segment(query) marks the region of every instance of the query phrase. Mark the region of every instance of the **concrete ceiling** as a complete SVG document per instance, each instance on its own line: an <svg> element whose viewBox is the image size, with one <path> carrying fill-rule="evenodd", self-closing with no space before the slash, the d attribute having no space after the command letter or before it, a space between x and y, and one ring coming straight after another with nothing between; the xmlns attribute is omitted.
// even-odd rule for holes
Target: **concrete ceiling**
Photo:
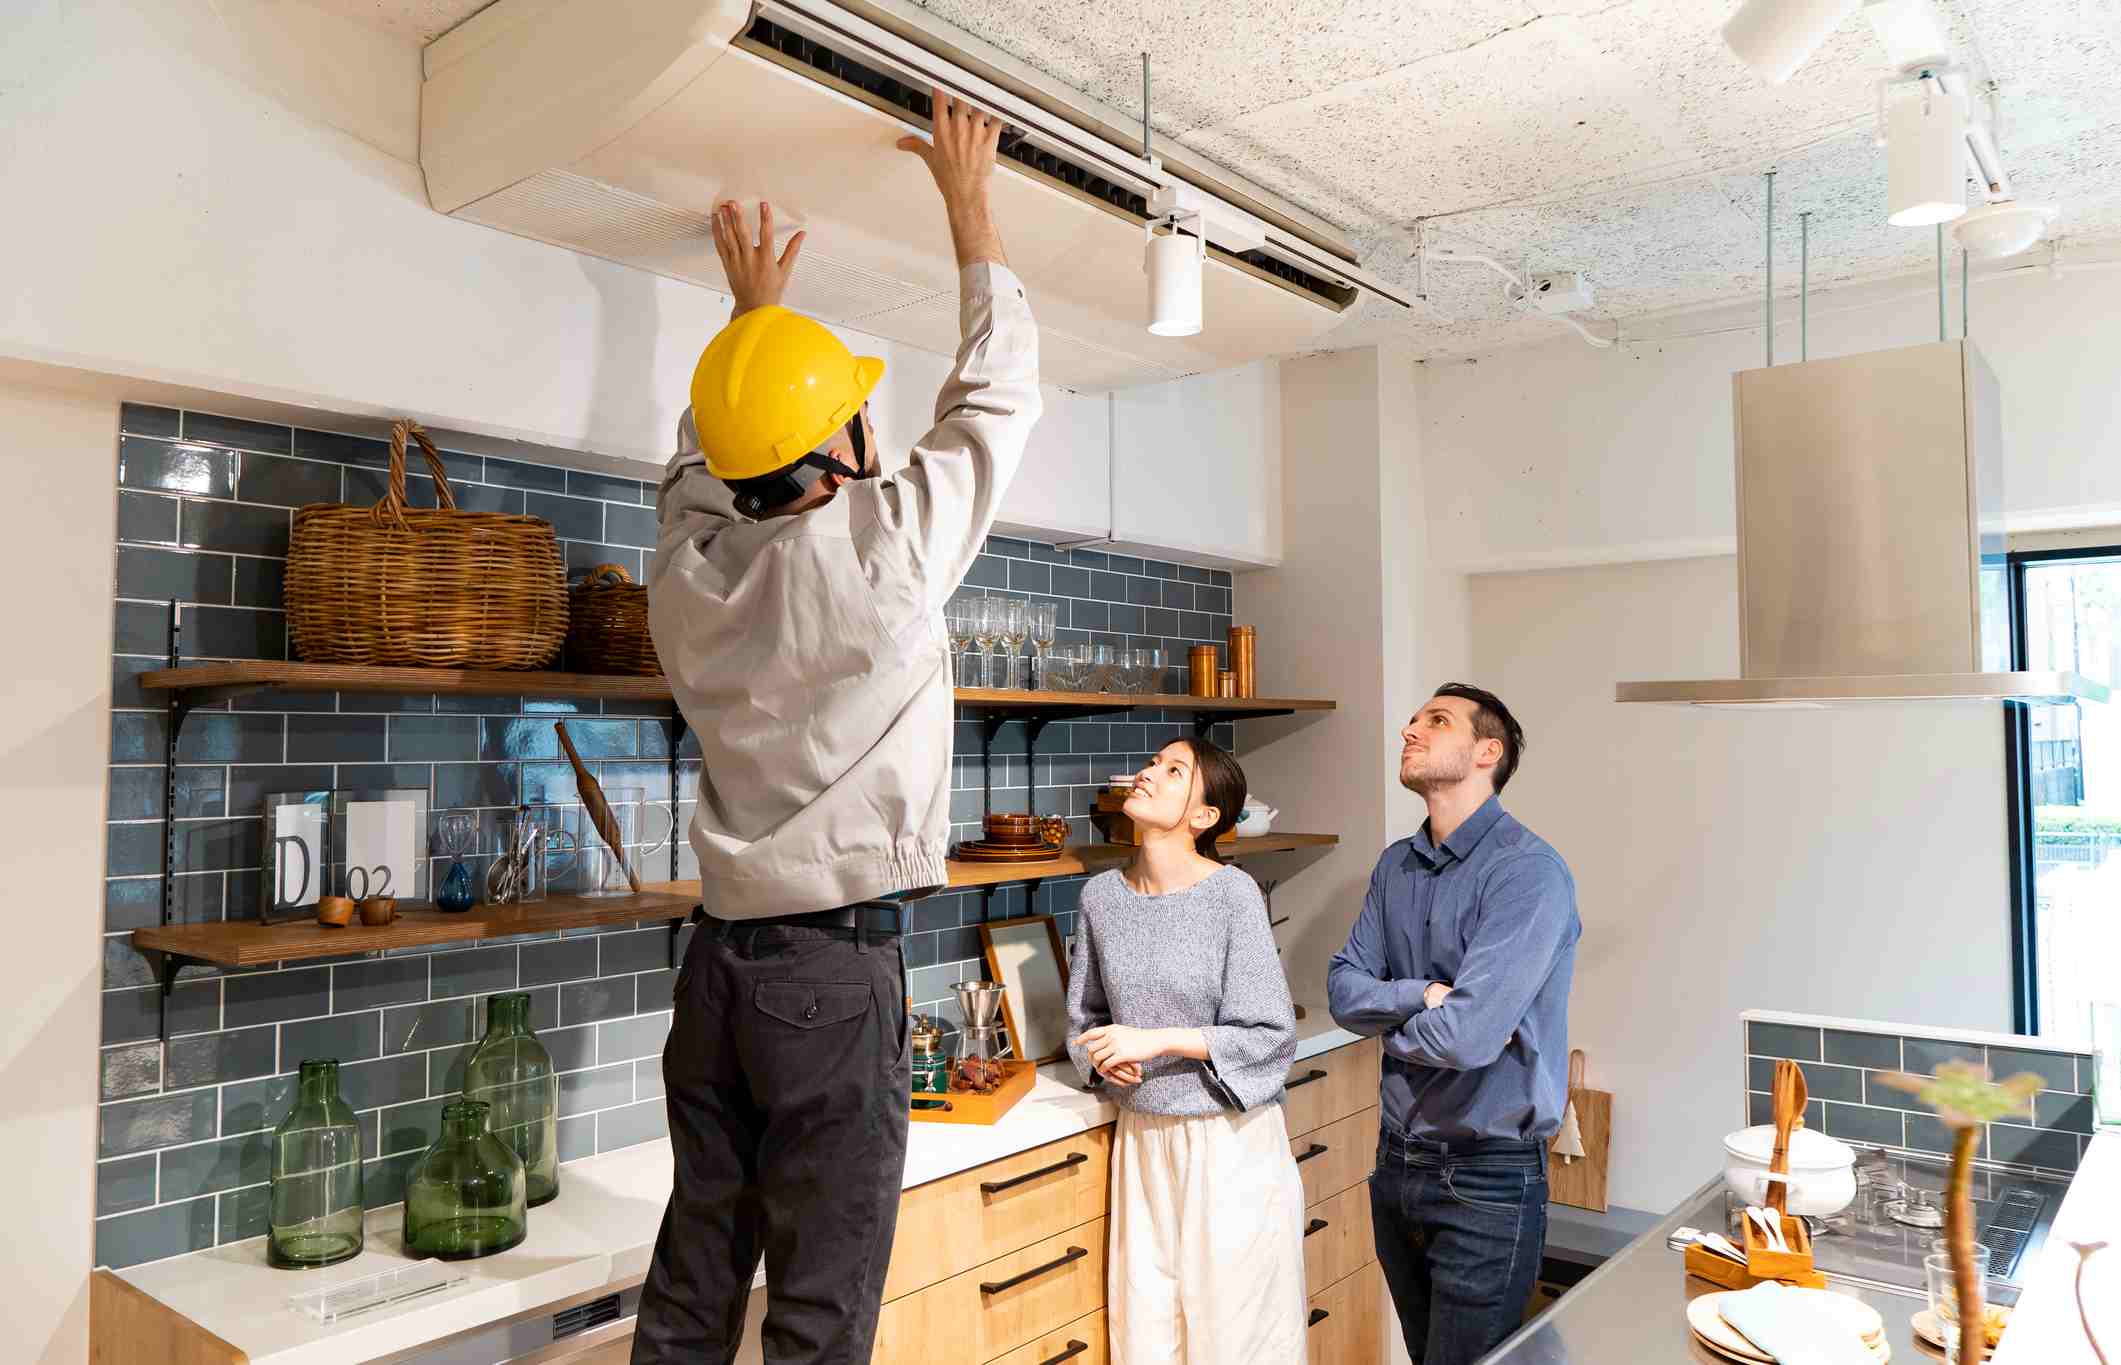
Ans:
<svg viewBox="0 0 2121 1365"><path fill-rule="evenodd" d="M912 0L936 19L975 35L1120 112L1139 110L1139 52L1150 51L1155 75L1152 116L1159 136L1176 139L1339 225L1360 245L1366 265L1411 290L1418 282L1409 255L1417 222L1438 242L1494 255L1534 271L1581 270L1593 280L1599 307L1585 321L1604 335L1651 316L1757 297L1762 286L1762 171L1777 169L1777 285L1796 287L1799 213L1809 211L1814 288L1923 270L1935 259L1932 231L1885 225L1885 155L1872 145L1876 80L1885 73L1883 53L1864 20L1853 16L1783 87L1766 86L1726 51L1718 30L1737 0L1097 0ZM2111 0L1939 0L1961 49L1998 83L2004 156L2020 200L2060 206L2056 235L2080 243L2121 236L2121 5ZM1336 346L1397 337L1423 355L1449 355L1561 334L1558 323L1523 315L1502 301L1498 276L1464 265L1432 268L1422 281L1429 303L1410 315L1364 303L1327 340ZM425 43L485 7L491 0L314 0L328 9Z"/></svg>
<svg viewBox="0 0 2121 1365"><path fill-rule="evenodd" d="M1909 272L1934 261L1933 232L1885 225L1885 155L1872 145L1876 80L1886 73L1882 49L1861 17L1852 18L1784 87L1765 86L1724 49L1719 29L1736 0L1277 0L1268 6L1184 0L917 0L927 11L1120 110L1139 109L1139 51L1152 53L1155 128L1346 228L1372 268L1413 288L1412 229L1425 219L1431 239L1541 270L1582 270L1598 291L1592 328L1610 336L1616 322L1758 296L1763 262L1762 171L1777 169L1777 285L1796 285L1799 213L1809 210L1814 287ZM2005 161L2021 200L2060 205L2059 235L2080 241L2121 235L2121 8L2107 0L1940 0L1963 49L1983 62L2001 91ZM1428 308L1411 317L1363 308L1331 339L1337 344L1399 336L1430 356L1558 335L1558 324L1515 313L1492 272L1460 264L1427 271Z"/></svg>

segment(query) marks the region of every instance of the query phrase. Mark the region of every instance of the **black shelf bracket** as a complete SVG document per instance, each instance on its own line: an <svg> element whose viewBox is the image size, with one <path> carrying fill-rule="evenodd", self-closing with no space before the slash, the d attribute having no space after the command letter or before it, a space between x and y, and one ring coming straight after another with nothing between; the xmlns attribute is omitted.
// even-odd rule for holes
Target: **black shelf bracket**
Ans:
<svg viewBox="0 0 2121 1365"><path fill-rule="evenodd" d="M184 723L196 706L191 692L173 689L168 696L165 729L164 776L164 836L162 847L159 923L164 928L174 922L174 876L177 860L178 749ZM144 955L159 984L158 1040L166 1045L169 1039L169 1001L182 960L173 954L149 952ZM174 670L182 661L181 603L173 598L168 605L168 666Z"/></svg>
<svg viewBox="0 0 2121 1365"><path fill-rule="evenodd" d="M674 701L667 721L668 745L669 813L672 822L669 864L671 881L678 881L680 873L680 852L687 835L680 822L682 795L680 784L680 749L687 730L687 723L681 709Z"/></svg>

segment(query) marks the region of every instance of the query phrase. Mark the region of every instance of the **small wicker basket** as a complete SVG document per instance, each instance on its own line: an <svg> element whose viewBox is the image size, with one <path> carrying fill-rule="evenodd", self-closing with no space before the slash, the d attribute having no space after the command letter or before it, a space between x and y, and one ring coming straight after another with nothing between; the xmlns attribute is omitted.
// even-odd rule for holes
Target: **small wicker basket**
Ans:
<svg viewBox="0 0 2121 1365"><path fill-rule="evenodd" d="M647 588L633 583L623 566L607 563L596 566L570 589L570 612L566 654L567 667L573 672L659 676L662 670L649 630Z"/></svg>
<svg viewBox="0 0 2121 1365"><path fill-rule="evenodd" d="M304 661L336 664L533 670L552 661L567 635L568 607L563 560L551 524L530 516L458 510L439 452L417 424L402 419L393 426L386 494L372 509L321 503L300 508L294 515L285 582L285 602L294 652ZM410 508L404 475L408 439L417 443L434 478L438 509Z"/></svg>

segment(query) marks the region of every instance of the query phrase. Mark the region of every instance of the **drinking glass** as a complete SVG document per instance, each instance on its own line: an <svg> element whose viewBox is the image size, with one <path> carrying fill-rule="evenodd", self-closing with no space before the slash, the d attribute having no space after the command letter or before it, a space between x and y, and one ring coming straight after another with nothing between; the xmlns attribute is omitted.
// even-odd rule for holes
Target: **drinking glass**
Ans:
<svg viewBox="0 0 2121 1365"><path fill-rule="evenodd" d="M1959 1303L1951 1255L1940 1237L1924 1260L1930 1308L1937 1316L1945 1336L1948 1362L1959 1362L1962 1358L1959 1352ZM1981 1298L1969 1307L1976 1316L1984 1310L1990 1252L1988 1247L1977 1243L1973 1249L1977 1283Z"/></svg>
<svg viewBox="0 0 2121 1365"><path fill-rule="evenodd" d="M1161 650L1151 648L1140 651L1140 659L1143 675L1142 692L1149 694L1159 694L1166 690L1164 658Z"/></svg>
<svg viewBox="0 0 2121 1365"><path fill-rule="evenodd" d="M2108 1129L2121 1128L2121 1003L2097 1002L2092 1005L2090 1029L2094 1062L2092 1082L2096 1125Z"/></svg>
<svg viewBox="0 0 2121 1365"><path fill-rule="evenodd" d="M1118 650L1112 645L1099 643L1090 646L1088 690L1099 692L1117 691L1118 683Z"/></svg>
<svg viewBox="0 0 2121 1365"><path fill-rule="evenodd" d="M1085 644L1079 642L1056 646L1057 674L1056 684L1061 690L1080 691L1087 687L1087 661L1088 649Z"/></svg>
<svg viewBox="0 0 2121 1365"><path fill-rule="evenodd" d="M1007 598L1003 600L1004 620L1004 638L1009 646L1004 686L1011 689L1021 689L1024 685L1023 680L1022 653L1030 628L1030 603L1024 598Z"/></svg>
<svg viewBox="0 0 2121 1365"><path fill-rule="evenodd" d="M974 640L979 652L980 674L977 686L993 688L993 649L1005 626L1005 616L1000 599L982 597L974 605Z"/></svg>
<svg viewBox="0 0 2121 1365"><path fill-rule="evenodd" d="M1029 632L1034 651L1032 685L1035 690L1044 690L1050 685L1047 674L1049 670L1048 658L1054 642L1057 625L1057 605L1050 602L1038 602L1030 606Z"/></svg>
<svg viewBox="0 0 2121 1365"><path fill-rule="evenodd" d="M968 652L975 636L976 626L975 600L967 598L953 598L946 604L945 619L951 645L952 682L954 687L978 685L977 680L967 677Z"/></svg>

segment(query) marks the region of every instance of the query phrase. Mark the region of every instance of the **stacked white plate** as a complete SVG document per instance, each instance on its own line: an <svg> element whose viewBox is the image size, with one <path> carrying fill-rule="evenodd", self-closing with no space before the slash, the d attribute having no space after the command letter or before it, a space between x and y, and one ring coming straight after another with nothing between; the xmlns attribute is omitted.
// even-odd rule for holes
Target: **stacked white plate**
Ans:
<svg viewBox="0 0 2121 1365"><path fill-rule="evenodd" d="M1703 1294L1689 1301L1687 1307L1688 1323L1697 1342L1718 1358L1754 1365L1773 1365L1773 1357L1760 1350L1721 1317L1719 1304L1738 1290ZM1827 1289L1786 1289L1791 1297L1799 1296L1846 1325L1852 1334L1859 1337L1880 1365L1890 1359L1890 1350L1884 1338L1884 1322L1878 1312L1859 1300Z"/></svg>

